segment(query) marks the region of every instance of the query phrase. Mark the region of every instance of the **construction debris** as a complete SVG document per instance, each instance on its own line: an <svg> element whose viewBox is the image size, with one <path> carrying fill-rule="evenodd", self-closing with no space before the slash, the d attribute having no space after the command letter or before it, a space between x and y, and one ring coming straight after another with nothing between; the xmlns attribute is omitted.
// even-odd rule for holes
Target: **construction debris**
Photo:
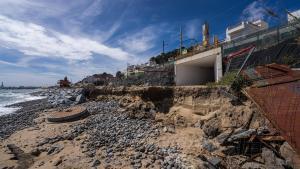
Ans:
<svg viewBox="0 0 300 169"><path fill-rule="evenodd" d="M83 117L84 117L88 116L88 112L85 107L79 106L74 106L76 107L69 108L62 111L58 111L50 113L49 114L47 118L48 121L51 122L65 122L77 120Z"/></svg>

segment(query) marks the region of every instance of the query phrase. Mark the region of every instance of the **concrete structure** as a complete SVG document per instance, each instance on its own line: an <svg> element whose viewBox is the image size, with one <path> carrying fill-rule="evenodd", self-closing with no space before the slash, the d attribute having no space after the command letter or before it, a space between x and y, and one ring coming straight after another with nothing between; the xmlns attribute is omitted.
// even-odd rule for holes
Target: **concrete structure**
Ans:
<svg viewBox="0 0 300 169"><path fill-rule="evenodd" d="M265 22L261 20L256 20L258 21L250 22L242 22L237 25L229 27L226 30L226 41L230 41L238 38L241 37L248 35L252 33L254 33L261 30L268 29L268 23Z"/></svg>
<svg viewBox="0 0 300 169"><path fill-rule="evenodd" d="M0 88L1 89L5 88L4 87L4 83L2 81Z"/></svg>
<svg viewBox="0 0 300 169"><path fill-rule="evenodd" d="M186 57L175 61L175 81L176 85L198 85L205 84L208 82L213 82L218 81L221 79L222 75L222 63L221 48L219 47L220 48L215 48L207 51L196 54L192 56Z"/></svg>
<svg viewBox="0 0 300 169"><path fill-rule="evenodd" d="M288 22L294 22L295 20L295 18L293 16L298 17L296 18L300 19L300 9L298 10L297 10L293 12L290 13L294 16L288 15L290 14L287 14Z"/></svg>

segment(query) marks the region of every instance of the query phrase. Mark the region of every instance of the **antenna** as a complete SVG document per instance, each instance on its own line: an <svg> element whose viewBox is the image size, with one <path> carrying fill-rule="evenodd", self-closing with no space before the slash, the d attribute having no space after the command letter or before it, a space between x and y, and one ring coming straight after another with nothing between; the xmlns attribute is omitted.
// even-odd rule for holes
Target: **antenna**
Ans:
<svg viewBox="0 0 300 169"><path fill-rule="evenodd" d="M180 57L182 54L182 48L183 44L182 46L183 39L182 26L180 26Z"/></svg>

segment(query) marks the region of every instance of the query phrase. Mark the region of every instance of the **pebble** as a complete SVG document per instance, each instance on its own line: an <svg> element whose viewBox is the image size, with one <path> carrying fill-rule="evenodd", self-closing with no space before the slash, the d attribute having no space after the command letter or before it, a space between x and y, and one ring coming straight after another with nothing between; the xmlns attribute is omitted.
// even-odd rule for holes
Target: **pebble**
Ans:
<svg viewBox="0 0 300 169"><path fill-rule="evenodd" d="M91 167L95 167L100 165L102 163L97 159L95 159L92 163Z"/></svg>
<svg viewBox="0 0 300 169"><path fill-rule="evenodd" d="M8 106L11 107L23 107L14 113L5 115L2 115L0 119L0 140L6 139L7 138L12 134L15 132L25 128L33 127L35 125L35 121L34 121L39 115L38 113L43 111L44 110L53 107L47 103L47 99L39 99L41 100L36 100L19 103L12 105Z"/></svg>
<svg viewBox="0 0 300 169"><path fill-rule="evenodd" d="M62 162L62 157L60 157L55 161L53 162L53 166L57 166L61 164Z"/></svg>

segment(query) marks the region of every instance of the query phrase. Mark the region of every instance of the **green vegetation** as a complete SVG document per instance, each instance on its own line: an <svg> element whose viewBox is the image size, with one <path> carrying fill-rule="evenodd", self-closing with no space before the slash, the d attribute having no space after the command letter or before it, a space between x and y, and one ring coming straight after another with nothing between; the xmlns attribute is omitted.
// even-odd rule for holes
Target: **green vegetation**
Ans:
<svg viewBox="0 0 300 169"><path fill-rule="evenodd" d="M237 71L231 71L233 72L229 72L225 74L219 82L210 82L205 85L212 87L221 85L222 86L229 86L234 82L236 74L237 74Z"/></svg>
<svg viewBox="0 0 300 169"><path fill-rule="evenodd" d="M161 53L161 54L150 58L151 63L152 62L155 62L157 64L162 64L167 63L169 58L176 57L179 53L179 49L174 49L176 50L173 50L169 52L165 53Z"/></svg>
<svg viewBox="0 0 300 169"><path fill-rule="evenodd" d="M210 87L221 86L231 86L231 89L234 91L239 91L244 87L249 86L251 83L240 75L237 77L236 78L237 71L233 71L225 74L219 82L212 82L205 84Z"/></svg>

